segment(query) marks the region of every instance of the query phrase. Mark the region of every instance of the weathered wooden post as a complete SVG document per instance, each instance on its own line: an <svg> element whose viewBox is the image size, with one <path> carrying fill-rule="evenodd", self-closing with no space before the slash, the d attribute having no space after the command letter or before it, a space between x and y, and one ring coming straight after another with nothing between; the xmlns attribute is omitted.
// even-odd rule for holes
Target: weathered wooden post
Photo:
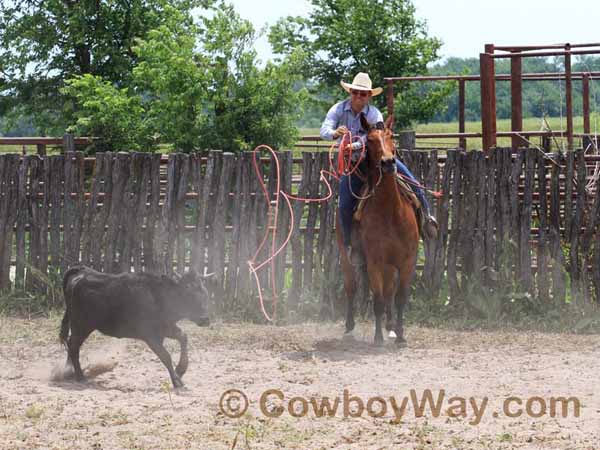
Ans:
<svg viewBox="0 0 600 450"><path fill-rule="evenodd" d="M583 106L583 128L582 147L585 151L590 147L598 151L597 144L594 140L590 134L590 112L589 99L590 95L589 90L589 82L590 74L584 74L582 78L582 98Z"/></svg>
<svg viewBox="0 0 600 450"><path fill-rule="evenodd" d="M459 133L465 133L465 79L459 79L458 89L459 101ZM459 137L459 147L465 151L467 147L467 141L465 137Z"/></svg>
<svg viewBox="0 0 600 450"><path fill-rule="evenodd" d="M69 133L65 133L63 137L63 149L62 153L70 152L74 152L75 150L75 143L74 136Z"/></svg>
<svg viewBox="0 0 600 450"><path fill-rule="evenodd" d="M522 106L522 60L519 52L513 52L514 56L511 57L511 128L513 133L522 131L523 127ZM528 147L528 142L516 134L511 135L511 146L513 151L515 151L520 147Z"/></svg>
<svg viewBox="0 0 600 450"><path fill-rule="evenodd" d="M566 52L564 57L565 73L565 84L566 106L566 111L567 131L567 135L568 149L573 151L573 118L572 95L572 77L571 62L570 45L566 43L565 48Z"/></svg>
<svg viewBox="0 0 600 450"><path fill-rule="evenodd" d="M551 153L552 137L551 135L542 135L541 138L541 145L544 150L547 153Z"/></svg>
<svg viewBox="0 0 600 450"><path fill-rule="evenodd" d="M386 103L388 116L393 115L394 111L394 97L393 80L386 80L387 85L386 94Z"/></svg>
<svg viewBox="0 0 600 450"><path fill-rule="evenodd" d="M494 49L494 44L486 44L484 52L480 54L480 78L481 100L482 134L482 138L483 150L488 153L490 149L496 146L496 108L495 85L495 73L493 57Z"/></svg>
<svg viewBox="0 0 600 450"><path fill-rule="evenodd" d="M415 150L416 146L416 132L413 130L408 130L404 131L400 131L397 135L398 143L398 149L403 150Z"/></svg>

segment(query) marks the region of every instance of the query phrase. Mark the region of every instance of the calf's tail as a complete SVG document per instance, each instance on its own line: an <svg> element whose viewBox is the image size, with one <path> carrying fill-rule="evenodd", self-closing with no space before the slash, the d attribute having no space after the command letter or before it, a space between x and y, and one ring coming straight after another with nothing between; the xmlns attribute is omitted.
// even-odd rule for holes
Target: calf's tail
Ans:
<svg viewBox="0 0 600 450"><path fill-rule="evenodd" d="M65 274L63 280L63 290L65 302L65 312L62 319L60 332L59 337L61 343L66 347L69 333L70 325L70 320L71 298L70 292L67 289L68 282L71 277L84 268L81 266L76 266L69 269Z"/></svg>

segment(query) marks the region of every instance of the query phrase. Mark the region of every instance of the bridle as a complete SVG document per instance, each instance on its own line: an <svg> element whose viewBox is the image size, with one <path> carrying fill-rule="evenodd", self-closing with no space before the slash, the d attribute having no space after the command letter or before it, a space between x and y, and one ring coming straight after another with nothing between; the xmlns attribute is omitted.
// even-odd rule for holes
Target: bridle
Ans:
<svg viewBox="0 0 600 450"><path fill-rule="evenodd" d="M351 193L356 199L360 200L364 200L369 198L374 195L376 189L380 184L383 178L383 174L396 173L397 169L396 170L395 158L383 160L379 159L376 164L375 167L379 172L378 180L373 187L372 187L367 195L363 197L358 194L354 193L352 189L350 177L347 178L348 182L349 189ZM368 139L367 144L366 154L368 154Z"/></svg>

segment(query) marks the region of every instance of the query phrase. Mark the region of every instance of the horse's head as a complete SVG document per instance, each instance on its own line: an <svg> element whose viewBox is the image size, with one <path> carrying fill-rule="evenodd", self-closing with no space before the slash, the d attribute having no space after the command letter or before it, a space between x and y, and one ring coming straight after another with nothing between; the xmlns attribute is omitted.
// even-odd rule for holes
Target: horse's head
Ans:
<svg viewBox="0 0 600 450"><path fill-rule="evenodd" d="M376 124L372 125L367 122L365 116L361 114L361 122L363 129L367 130L367 157L369 162L369 166L375 168L383 170L385 172L390 172L395 171L395 149L393 139L393 116L390 115L384 123L380 122Z"/></svg>

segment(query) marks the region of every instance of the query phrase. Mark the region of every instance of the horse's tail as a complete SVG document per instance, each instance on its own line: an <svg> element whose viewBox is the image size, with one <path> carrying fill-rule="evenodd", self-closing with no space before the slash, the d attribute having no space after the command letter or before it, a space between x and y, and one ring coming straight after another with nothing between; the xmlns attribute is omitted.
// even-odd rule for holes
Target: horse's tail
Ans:
<svg viewBox="0 0 600 450"><path fill-rule="evenodd" d="M69 333L70 325L70 313L72 300L71 297L70 292L67 291L67 285L70 278L82 270L84 266L76 266L69 269L65 274L63 278L63 290L65 302L65 311L62 319L60 332L59 337L61 343L66 347Z"/></svg>

